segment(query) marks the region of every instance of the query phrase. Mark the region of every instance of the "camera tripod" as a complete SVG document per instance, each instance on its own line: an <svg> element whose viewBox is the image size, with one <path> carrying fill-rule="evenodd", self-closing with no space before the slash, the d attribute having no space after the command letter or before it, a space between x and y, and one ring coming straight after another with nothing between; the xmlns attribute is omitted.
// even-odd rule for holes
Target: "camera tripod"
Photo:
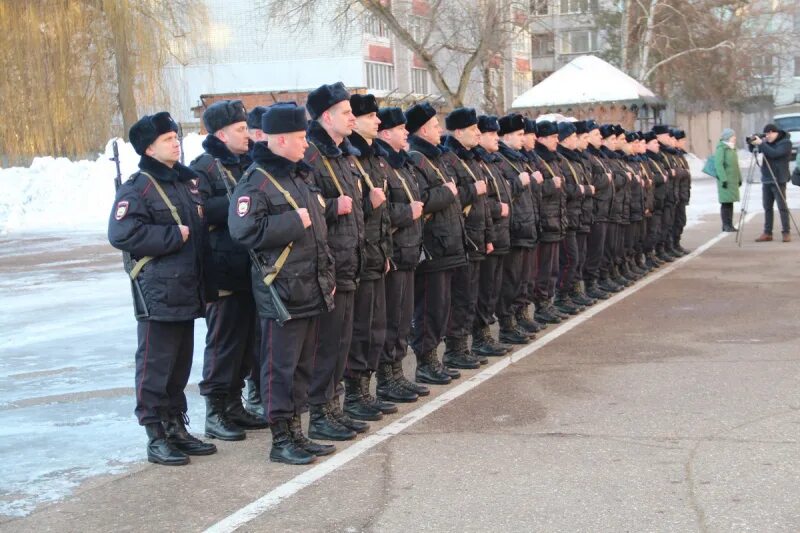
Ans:
<svg viewBox="0 0 800 533"><path fill-rule="evenodd" d="M736 242L741 248L743 240L743 228L746 221L746 216L748 212L750 192L751 186L754 181L754 172L756 167L760 166L757 161L758 151L757 147L753 152L753 156L746 175L746 182L745 189L742 201L736 238ZM777 180L769 162L762 154L763 160L763 164L766 165L771 175L777 192L787 209L788 215L795 230L800 238L800 229L789 208L787 200L785 195L777 181Z"/></svg>

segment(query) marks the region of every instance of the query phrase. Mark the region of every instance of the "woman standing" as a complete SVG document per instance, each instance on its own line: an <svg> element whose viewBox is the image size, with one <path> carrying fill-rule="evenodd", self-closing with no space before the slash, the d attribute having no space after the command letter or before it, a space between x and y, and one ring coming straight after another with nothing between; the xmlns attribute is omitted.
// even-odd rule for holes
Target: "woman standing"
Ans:
<svg viewBox="0 0 800 533"><path fill-rule="evenodd" d="M733 225L733 203L739 201L739 189L742 182L740 169L736 149L736 135L732 129L727 128L722 131L715 153L715 163L718 191L718 197L721 207L722 232L734 232L739 231Z"/></svg>

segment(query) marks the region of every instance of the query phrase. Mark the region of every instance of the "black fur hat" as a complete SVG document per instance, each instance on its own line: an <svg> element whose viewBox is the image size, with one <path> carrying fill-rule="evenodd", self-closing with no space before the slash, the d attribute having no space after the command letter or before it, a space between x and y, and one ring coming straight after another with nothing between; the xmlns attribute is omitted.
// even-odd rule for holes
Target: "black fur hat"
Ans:
<svg viewBox="0 0 800 533"><path fill-rule="evenodd" d="M379 108L375 96L371 94L354 94L350 96L350 101L353 113L356 117L372 113L377 113Z"/></svg>
<svg viewBox="0 0 800 533"><path fill-rule="evenodd" d="M316 120L328 109L339 102L350 99L350 95L342 82L337 82L333 84L325 84L312 91L308 95L306 105L311 118Z"/></svg>
<svg viewBox="0 0 800 533"><path fill-rule="evenodd" d="M574 125L576 129L576 133L580 135L581 134L588 133L587 125L587 121L577 121L572 123Z"/></svg>
<svg viewBox="0 0 800 533"><path fill-rule="evenodd" d="M559 134L559 127L556 122L552 121L543 120L537 122L537 137L547 137L553 135Z"/></svg>
<svg viewBox="0 0 800 533"><path fill-rule="evenodd" d="M601 135L602 138L605 139L613 135L616 135L614 126L610 124L605 124L599 127Z"/></svg>
<svg viewBox="0 0 800 533"><path fill-rule="evenodd" d="M657 137L655 132L651 131L649 132L644 133L643 137L646 142L650 142L654 140L656 140Z"/></svg>
<svg viewBox="0 0 800 533"><path fill-rule="evenodd" d="M651 131L657 135L665 134L669 134L670 130L669 126L665 125L654 125Z"/></svg>
<svg viewBox="0 0 800 533"><path fill-rule="evenodd" d="M381 122L379 126L379 131L392 128L406 123L406 119L400 107L385 107L378 110L377 115Z"/></svg>
<svg viewBox="0 0 800 533"><path fill-rule="evenodd" d="M409 134L413 134L437 114L432 105L427 102L422 102L412 106L405 112L406 126Z"/></svg>
<svg viewBox="0 0 800 533"><path fill-rule="evenodd" d="M568 121L558 122L558 133L559 141L562 141L574 133L577 133L577 129L573 123Z"/></svg>
<svg viewBox="0 0 800 533"><path fill-rule="evenodd" d="M265 106L255 106L252 110L248 112L247 119L247 125L249 129L262 129L262 117L268 108Z"/></svg>
<svg viewBox="0 0 800 533"><path fill-rule="evenodd" d="M600 125L593 119L588 119L586 122L587 132L591 132L595 129L600 129Z"/></svg>
<svg viewBox="0 0 800 533"><path fill-rule="evenodd" d="M625 136L626 141L630 143L634 141L639 140L639 135L635 132L631 131L626 133Z"/></svg>
<svg viewBox="0 0 800 533"><path fill-rule="evenodd" d="M476 112L474 108L468 108L462 107L454 110L446 116L445 123L447 130L453 131L459 129L463 129L471 126L477 124L478 121Z"/></svg>
<svg viewBox="0 0 800 533"><path fill-rule="evenodd" d="M247 122L247 113L241 100L220 100L210 105L204 112L202 118L206 130L211 134L231 124L239 122Z"/></svg>
<svg viewBox="0 0 800 533"><path fill-rule="evenodd" d="M517 113L513 113L501 117L498 121L500 129L499 132L500 135L505 135L512 132L525 129L525 117Z"/></svg>
<svg viewBox="0 0 800 533"><path fill-rule="evenodd" d="M268 108L262 117L262 129L266 134L271 135L303 131L307 129L306 108L299 106L294 102L282 102L274 104Z"/></svg>
<svg viewBox="0 0 800 533"><path fill-rule="evenodd" d="M616 124L612 127L614 127L614 135L625 135L626 131L625 130L621 125L617 124Z"/></svg>
<svg viewBox="0 0 800 533"><path fill-rule="evenodd" d="M178 126L169 113L164 111L151 115L145 115L132 126L129 131L129 139L137 154L144 155L147 148L161 135L171 132L178 132Z"/></svg>
<svg viewBox="0 0 800 533"><path fill-rule="evenodd" d="M531 133L536 134L537 130L536 125L536 121L532 119L526 118L525 117L525 122L524 133L527 134Z"/></svg>
<svg viewBox="0 0 800 533"><path fill-rule="evenodd" d="M493 131L497 132L500 129L497 117L492 115L482 115L478 117L477 125L479 129L482 133L485 132Z"/></svg>
<svg viewBox="0 0 800 533"><path fill-rule="evenodd" d="M677 128L672 130L672 135L677 141L686 137L685 131Z"/></svg>

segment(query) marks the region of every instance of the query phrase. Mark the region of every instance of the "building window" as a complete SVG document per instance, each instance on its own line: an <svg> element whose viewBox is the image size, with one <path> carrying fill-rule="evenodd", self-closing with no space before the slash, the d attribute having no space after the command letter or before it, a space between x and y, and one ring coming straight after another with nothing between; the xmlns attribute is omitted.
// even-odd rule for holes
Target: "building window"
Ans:
<svg viewBox="0 0 800 533"><path fill-rule="evenodd" d="M546 16L549 12L548 5L550 0L531 0L530 5L530 11L533 16Z"/></svg>
<svg viewBox="0 0 800 533"><path fill-rule="evenodd" d="M516 97L523 93L532 87L532 73L529 71L515 71L513 74L513 87L514 97Z"/></svg>
<svg viewBox="0 0 800 533"><path fill-rule="evenodd" d="M532 41L530 35L527 31L520 31L518 35L514 36L512 43L512 49L515 57L531 58L531 53Z"/></svg>
<svg viewBox="0 0 800 533"><path fill-rule="evenodd" d="M588 53L596 50L596 34L590 30L566 31L560 35L560 39L559 54L579 54Z"/></svg>
<svg viewBox="0 0 800 533"><path fill-rule="evenodd" d="M774 73L774 68L775 58L771 55L761 55L759 56L753 56L753 75L759 77L771 77Z"/></svg>
<svg viewBox="0 0 800 533"><path fill-rule="evenodd" d="M560 0L560 14L577 14L590 13L595 11L594 7L595 3L595 0Z"/></svg>
<svg viewBox="0 0 800 533"><path fill-rule="evenodd" d="M532 57L548 57L553 55L554 51L554 35L551 33L545 33L541 34L536 34L532 35Z"/></svg>
<svg viewBox="0 0 800 533"><path fill-rule="evenodd" d="M364 32L370 36L389 39L389 31L387 26L377 17L369 13L364 13L363 18Z"/></svg>
<svg viewBox="0 0 800 533"><path fill-rule="evenodd" d="M413 93L418 94L425 95L429 94L428 75L428 71L425 69L411 67L411 89Z"/></svg>
<svg viewBox="0 0 800 533"><path fill-rule="evenodd" d="M423 17L416 15L410 15L408 22L408 31L417 43L422 43L427 35L429 26L429 20Z"/></svg>
<svg viewBox="0 0 800 533"><path fill-rule="evenodd" d="M389 64L372 62L365 62L366 68L366 72L367 88L371 90L379 90L390 91L396 88L394 65Z"/></svg>

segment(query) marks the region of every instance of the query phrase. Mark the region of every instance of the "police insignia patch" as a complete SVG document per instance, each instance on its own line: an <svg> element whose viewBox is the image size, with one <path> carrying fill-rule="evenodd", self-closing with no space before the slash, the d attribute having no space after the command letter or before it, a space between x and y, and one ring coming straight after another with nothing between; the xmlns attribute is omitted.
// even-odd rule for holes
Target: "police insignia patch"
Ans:
<svg viewBox="0 0 800 533"><path fill-rule="evenodd" d="M190 180L190 185L189 189L192 194L199 194L199 180L196 178L194 178Z"/></svg>
<svg viewBox="0 0 800 533"><path fill-rule="evenodd" d="M237 213L239 217L243 217L248 214L250 207L250 196L241 196L237 201Z"/></svg>
<svg viewBox="0 0 800 533"><path fill-rule="evenodd" d="M115 213L115 219L118 221L124 218L128 212L129 202L127 201L120 201L117 205Z"/></svg>
<svg viewBox="0 0 800 533"><path fill-rule="evenodd" d="M323 197L319 194L317 194L317 198L320 205L324 210L325 207L325 201Z"/></svg>

